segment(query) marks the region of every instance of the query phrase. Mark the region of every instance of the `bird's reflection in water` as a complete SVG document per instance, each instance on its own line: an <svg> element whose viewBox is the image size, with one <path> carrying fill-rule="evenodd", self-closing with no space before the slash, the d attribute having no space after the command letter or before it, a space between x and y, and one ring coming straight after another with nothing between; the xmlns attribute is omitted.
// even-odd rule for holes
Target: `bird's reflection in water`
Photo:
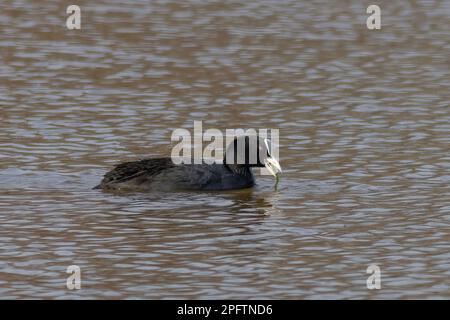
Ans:
<svg viewBox="0 0 450 320"><path fill-rule="evenodd" d="M277 241L282 213L277 207L281 197L280 191L275 191L270 188L258 187L253 188L222 192L188 192L166 193L130 194L117 194L112 196L117 198L115 208L111 210L108 217L104 217L98 222L103 226L102 235L104 239L112 238L119 234L126 238L122 240L138 252L158 255L169 250L177 252L183 248L195 252L201 248L214 251L219 250L224 256L252 255L255 260L266 253L271 248L264 248L264 243L273 243Z"/></svg>
<svg viewBox="0 0 450 320"><path fill-rule="evenodd" d="M239 213L244 212L251 212L260 214L262 216L270 216L276 214L280 214L281 212L277 207L277 203L281 197L278 191L270 190L264 190L246 189L244 190L240 190L229 194L228 198L229 197L233 200L235 204L230 209L230 211L238 215Z"/></svg>

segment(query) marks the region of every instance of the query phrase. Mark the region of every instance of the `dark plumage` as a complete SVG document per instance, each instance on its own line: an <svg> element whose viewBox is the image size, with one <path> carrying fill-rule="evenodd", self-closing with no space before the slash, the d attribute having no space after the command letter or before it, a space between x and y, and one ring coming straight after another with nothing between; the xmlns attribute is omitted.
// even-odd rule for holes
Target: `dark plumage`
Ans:
<svg viewBox="0 0 450 320"><path fill-rule="evenodd" d="M226 190L252 187L255 183L251 167L267 167L274 175L281 171L278 162L271 157L267 141L260 138L253 140L247 136L237 137L227 149L223 164L174 164L170 158L158 158L122 163L106 174L100 184L95 189L131 191L159 191L182 190ZM258 150L255 161L251 161L248 150ZM256 142L256 149L250 147L252 140Z"/></svg>

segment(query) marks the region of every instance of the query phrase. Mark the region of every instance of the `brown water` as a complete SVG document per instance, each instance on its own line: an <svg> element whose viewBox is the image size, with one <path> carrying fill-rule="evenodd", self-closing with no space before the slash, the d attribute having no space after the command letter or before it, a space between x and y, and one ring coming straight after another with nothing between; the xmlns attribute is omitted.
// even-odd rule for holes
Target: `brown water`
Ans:
<svg viewBox="0 0 450 320"><path fill-rule="evenodd" d="M0 3L0 121L0 298L446 298L450 298L450 30L450 1L378 1L382 11L382 30L371 31L366 28L366 8L371 2L279 1L214 2L210 1L77 1L82 10L82 30L65 29L66 7L51 1L21 1ZM178 126L192 130L193 120L203 120L204 128L280 128L280 156L284 172L278 192L273 190L274 179L266 176L257 177L258 185L252 189L233 192L114 195L91 189L114 164L143 157L170 155L170 133ZM66 288L66 267L76 264L81 268L82 290L70 291ZM381 267L381 290L366 289L366 269L371 263Z"/></svg>

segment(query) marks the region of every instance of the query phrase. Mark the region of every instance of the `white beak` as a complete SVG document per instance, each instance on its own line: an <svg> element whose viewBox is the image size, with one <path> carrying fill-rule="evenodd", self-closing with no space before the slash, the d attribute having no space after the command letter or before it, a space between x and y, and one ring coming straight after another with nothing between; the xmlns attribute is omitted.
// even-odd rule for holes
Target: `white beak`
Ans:
<svg viewBox="0 0 450 320"><path fill-rule="evenodd" d="M268 171L274 176L275 176L280 173L282 173L282 170L280 165L278 161L274 158L269 157L269 158L266 159L264 164Z"/></svg>

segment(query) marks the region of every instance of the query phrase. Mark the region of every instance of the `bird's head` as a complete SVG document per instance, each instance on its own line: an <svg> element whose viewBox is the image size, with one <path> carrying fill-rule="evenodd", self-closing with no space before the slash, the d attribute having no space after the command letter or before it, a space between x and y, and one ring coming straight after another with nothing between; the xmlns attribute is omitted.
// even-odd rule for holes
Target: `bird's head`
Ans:
<svg viewBox="0 0 450 320"><path fill-rule="evenodd" d="M274 176L276 176L282 172L281 166L276 158L271 155L270 140L255 136L239 136L234 138L233 142L228 145L223 162L231 168L237 168L266 167L269 172Z"/></svg>

